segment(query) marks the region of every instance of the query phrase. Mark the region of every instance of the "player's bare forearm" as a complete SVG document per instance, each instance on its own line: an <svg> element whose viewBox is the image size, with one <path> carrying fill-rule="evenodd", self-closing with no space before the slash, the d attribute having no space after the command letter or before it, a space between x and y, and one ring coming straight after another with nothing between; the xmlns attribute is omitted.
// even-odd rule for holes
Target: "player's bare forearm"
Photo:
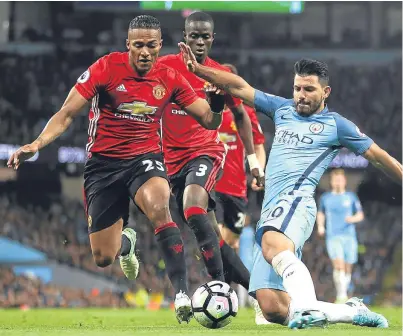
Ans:
<svg viewBox="0 0 403 336"><path fill-rule="evenodd" d="M253 141L253 137L251 121L249 116L245 110L242 104L238 105L238 106L230 108L231 112L233 113L236 125L247 155L255 153Z"/></svg>
<svg viewBox="0 0 403 336"><path fill-rule="evenodd" d="M347 222L351 224L355 224L360 222L364 220L364 213L361 211L358 212L352 216L349 216L346 220Z"/></svg>
<svg viewBox="0 0 403 336"><path fill-rule="evenodd" d="M320 212L318 212L317 215L317 225L318 233L321 235L323 235L325 230L325 217L324 213Z"/></svg>
<svg viewBox="0 0 403 336"><path fill-rule="evenodd" d="M72 121L72 117L66 117L60 110L50 119L45 127L41 133L38 137L32 144L37 145L39 150L51 143L61 135L68 128Z"/></svg>
<svg viewBox="0 0 403 336"><path fill-rule="evenodd" d="M216 113L211 111L211 112L207 114L204 122L205 128L212 130L216 130L221 125L222 121L222 113Z"/></svg>
<svg viewBox="0 0 403 336"><path fill-rule="evenodd" d="M222 111L217 113L212 111L207 101L203 99L199 98L194 102L190 105L185 108L186 113L192 117L202 126L207 129L211 130L215 130L221 125L222 121Z"/></svg>
<svg viewBox="0 0 403 336"><path fill-rule="evenodd" d="M377 168L381 170L388 176L396 182L402 185L402 179L403 173L402 164L395 159L377 145L373 143L370 148L365 152L363 156L369 161Z"/></svg>
<svg viewBox="0 0 403 336"><path fill-rule="evenodd" d="M265 169L266 163L266 153L265 148L263 144L255 144L254 146L256 155L260 165L263 169Z"/></svg>
<svg viewBox="0 0 403 336"><path fill-rule="evenodd" d="M243 78L234 74L197 64L195 68L195 74L200 77L208 81L223 90L232 95L241 99L250 106L254 107L254 96L255 92L254 88L249 85Z"/></svg>
<svg viewBox="0 0 403 336"><path fill-rule="evenodd" d="M74 87L70 92L63 105L61 109L56 113L52 117L36 140L31 143L38 146L38 150L46 146L58 138L61 134L65 132L70 125L73 119L80 111L86 104L87 102Z"/></svg>

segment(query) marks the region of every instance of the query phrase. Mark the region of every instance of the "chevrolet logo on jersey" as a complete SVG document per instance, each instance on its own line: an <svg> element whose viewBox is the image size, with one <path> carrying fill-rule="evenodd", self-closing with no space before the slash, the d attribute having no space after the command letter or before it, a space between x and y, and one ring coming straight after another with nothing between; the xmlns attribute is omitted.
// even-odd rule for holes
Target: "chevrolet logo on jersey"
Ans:
<svg viewBox="0 0 403 336"><path fill-rule="evenodd" d="M135 102L129 103L121 103L117 108L118 111L122 113L127 113L133 115L148 115L153 114L157 111L157 107L148 106L147 103L134 101Z"/></svg>
<svg viewBox="0 0 403 336"><path fill-rule="evenodd" d="M220 132L219 134L220 140L224 143L236 142L236 135Z"/></svg>

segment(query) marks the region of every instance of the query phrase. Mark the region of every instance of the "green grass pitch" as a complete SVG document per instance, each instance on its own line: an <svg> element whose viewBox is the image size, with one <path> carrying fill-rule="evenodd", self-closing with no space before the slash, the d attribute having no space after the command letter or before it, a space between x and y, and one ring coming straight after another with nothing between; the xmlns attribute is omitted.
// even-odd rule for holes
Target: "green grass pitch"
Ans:
<svg viewBox="0 0 403 336"><path fill-rule="evenodd" d="M372 308L372 310L382 313L389 319L390 329L365 328L348 325L332 325L324 329L292 330L277 325L259 326L254 325L254 312L249 309L242 309L232 323L223 329L211 330L203 328L193 319L189 325L184 324L179 325L174 316L174 312L169 310L155 311L148 311L136 309L42 309L25 311L15 310L0 310L0 336L43 336L84 335L119 336L123 335L144 336L186 335L201 336L215 335L240 336L263 335L271 336L286 335L304 336L309 335L344 336L373 335L402 335L402 308Z"/></svg>

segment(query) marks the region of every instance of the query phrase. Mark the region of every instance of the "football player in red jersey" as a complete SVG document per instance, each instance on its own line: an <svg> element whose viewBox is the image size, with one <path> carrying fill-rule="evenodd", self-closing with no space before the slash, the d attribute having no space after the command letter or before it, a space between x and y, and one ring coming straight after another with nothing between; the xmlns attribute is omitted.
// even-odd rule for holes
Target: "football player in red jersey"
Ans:
<svg viewBox="0 0 403 336"><path fill-rule="evenodd" d="M245 285L249 284L249 274L236 253L213 233L212 225L215 221L214 213L215 203L212 192L216 182L222 172L226 152L225 145L219 140L218 131L207 131L195 123L178 105L172 104L166 107L163 117L162 138L164 156L173 193L184 218L196 236L201 253L210 276L214 279L228 282L236 279L229 279L227 275L232 274L234 268L238 273L243 266L243 279L237 282ZM196 12L188 16L185 22L184 38L186 42L194 51L199 62L218 69L230 71L207 56L214 39L214 24L210 15L202 12ZM249 118L242 105L242 101L225 94L226 104L234 114L239 133L245 145L245 149L251 164L252 172L262 185L264 172L260 167L254 151L251 125ZM188 71L181 52L180 54L160 57L159 62L174 68L182 73L192 86L200 97L205 97L205 90L208 83ZM241 265L237 268L236 261ZM219 236L218 225L216 230Z"/></svg>
<svg viewBox="0 0 403 336"><path fill-rule="evenodd" d="M91 248L95 262L100 267L108 266L119 256L122 269L128 279L137 278L139 264L134 253L136 237L133 230L126 228L129 210L129 198L147 216L154 226L156 239L165 262L168 275L176 291L175 308L178 322L189 321L192 313L190 300L187 294L187 282L182 238L178 227L172 220L169 208L170 190L160 146L158 131L162 113L168 104L175 103L204 127L215 130L221 123L224 100L216 95L211 98L211 108L207 101L198 97L184 77L176 70L159 63L155 63L162 45L160 23L153 16L141 15L132 20L129 26L126 44L128 52L108 54L93 64L79 78L60 110L53 116L37 139L31 143L20 148L9 159L8 166L18 170L19 165L58 137L69 127L73 119L88 102L93 100L89 115L89 138L87 146L88 157L84 171L84 198L87 215Z"/></svg>

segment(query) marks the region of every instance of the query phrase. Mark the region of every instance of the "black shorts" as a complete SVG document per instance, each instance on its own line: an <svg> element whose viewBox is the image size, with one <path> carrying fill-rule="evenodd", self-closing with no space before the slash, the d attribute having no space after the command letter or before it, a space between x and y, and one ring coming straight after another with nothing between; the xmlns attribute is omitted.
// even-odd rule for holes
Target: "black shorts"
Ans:
<svg viewBox="0 0 403 336"><path fill-rule="evenodd" d="M201 156L190 161L177 173L169 177L170 185L171 183L172 192L175 197L180 210L183 216L183 196L186 186L193 184L199 185L207 191L209 195L208 211L213 211L215 208L215 202L213 189L216 183L222 175L222 161L214 159L208 156Z"/></svg>
<svg viewBox="0 0 403 336"><path fill-rule="evenodd" d="M247 201L245 198L233 196L217 192L216 193L216 209L215 213L218 224L222 224L236 234L241 234L243 228L245 223L245 219L247 208Z"/></svg>
<svg viewBox="0 0 403 336"><path fill-rule="evenodd" d="M166 170L163 160L162 154L148 153L136 157L132 159L120 159L107 157L95 154L87 160L84 170L84 202L88 223L88 227L89 233L100 231L112 225L121 218L124 220L124 227L128 223L130 199L134 200L134 197L138 189L148 180L153 177L162 177L167 179Z"/></svg>

